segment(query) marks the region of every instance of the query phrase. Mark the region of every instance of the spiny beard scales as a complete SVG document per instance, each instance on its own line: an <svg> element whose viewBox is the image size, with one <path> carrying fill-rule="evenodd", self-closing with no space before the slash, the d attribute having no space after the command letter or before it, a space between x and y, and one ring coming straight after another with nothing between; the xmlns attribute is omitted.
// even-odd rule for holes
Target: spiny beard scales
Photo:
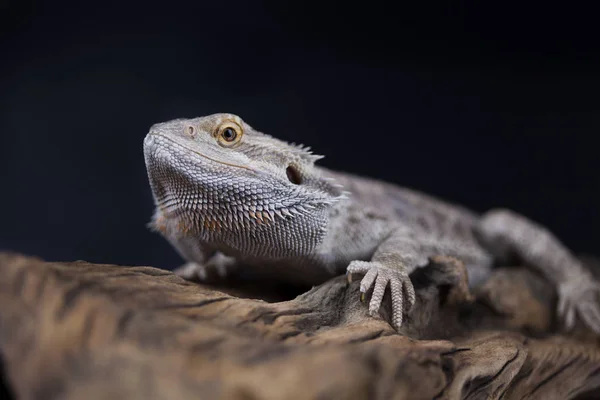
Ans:
<svg viewBox="0 0 600 400"><path fill-rule="evenodd" d="M322 241L326 233L329 206L339 199L325 196L310 196L301 188L288 188L272 181L267 176L263 179L252 178L230 167L208 162L199 167L197 158L191 159L184 149L169 148L169 152L159 149L147 155L148 168L151 184L158 208L170 223L170 234L191 235L219 250L257 257L286 258L310 254Z"/></svg>

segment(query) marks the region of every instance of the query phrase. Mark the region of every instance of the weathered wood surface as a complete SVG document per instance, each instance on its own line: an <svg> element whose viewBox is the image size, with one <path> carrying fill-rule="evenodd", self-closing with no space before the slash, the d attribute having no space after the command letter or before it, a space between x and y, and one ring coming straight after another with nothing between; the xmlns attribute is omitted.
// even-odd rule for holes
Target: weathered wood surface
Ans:
<svg viewBox="0 0 600 400"><path fill-rule="evenodd" d="M52 263L12 254L0 254L0 349L4 363L5 380L17 399L436 399L591 399L600 396L600 348L595 338L580 326L568 334L557 331L553 312L556 300L552 290L541 278L522 268L499 268L491 279L474 293L468 292L464 268L451 260L439 259L413 275L418 301L399 336L383 319L370 318L359 298L358 281L347 284L345 277L336 278L289 301L269 302L247 297L262 297L257 290L232 283L228 292L185 281L167 271L148 267L123 267L82 262ZM261 289L272 300L278 297L276 286Z"/></svg>

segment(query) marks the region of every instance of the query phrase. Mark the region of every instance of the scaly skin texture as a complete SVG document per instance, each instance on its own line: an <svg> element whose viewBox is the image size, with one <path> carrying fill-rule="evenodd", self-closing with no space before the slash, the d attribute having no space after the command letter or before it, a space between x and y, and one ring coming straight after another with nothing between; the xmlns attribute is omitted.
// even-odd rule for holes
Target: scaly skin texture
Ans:
<svg viewBox="0 0 600 400"><path fill-rule="evenodd" d="M183 277L206 279L213 275L223 276L235 271L237 265L251 266L255 273L282 280L318 284L335 275L345 273L362 275L361 292L371 294L369 309L371 315L377 315L385 292L389 288L392 301L392 323L396 329L401 326L403 317L415 304L414 288L408 275L416 268L425 265L432 256L443 255L458 258L466 264L472 285L487 277L493 264L514 255L541 272L556 286L559 299L558 311L568 327L573 326L577 314L593 331L600 332L600 309L597 297L600 286L574 256L546 229L509 210L492 210L480 216L466 209L396 185L317 167L314 162L321 158L300 146L292 145L255 130L237 116L230 114L215 114L206 117L174 120L152 126L144 141L144 153L149 179L157 208L151 225L173 245L188 263L178 270Z"/></svg>

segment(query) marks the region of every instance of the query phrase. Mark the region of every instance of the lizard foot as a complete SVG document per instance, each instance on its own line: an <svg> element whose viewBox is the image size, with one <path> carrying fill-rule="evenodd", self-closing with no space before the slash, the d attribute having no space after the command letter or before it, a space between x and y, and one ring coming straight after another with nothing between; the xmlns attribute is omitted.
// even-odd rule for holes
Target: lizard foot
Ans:
<svg viewBox="0 0 600 400"><path fill-rule="evenodd" d="M581 318L586 325L596 333L600 335L600 304L599 300L600 290L600 283L596 281L593 277L587 275L578 279L570 279L561 284L558 288L558 315L564 319L566 328L569 330L574 327L576 313Z"/></svg>
<svg viewBox="0 0 600 400"><path fill-rule="evenodd" d="M188 262L173 271L177 275L187 280L198 280L203 282L207 282L226 279L235 268L235 259L224 255L218 252L204 263L200 264L195 262Z"/></svg>
<svg viewBox="0 0 600 400"><path fill-rule="evenodd" d="M410 310L415 302L415 294L413 286L408 274L398 269L388 267L383 264L378 262L356 261L352 261L347 269L348 278L350 281L352 273L365 274L360 284L361 302L364 298L364 294L373 286L373 291L369 305L369 312L372 317L378 315L385 291L388 286L390 287L392 304L392 324L395 329L399 329L402 324L403 318L403 313Z"/></svg>

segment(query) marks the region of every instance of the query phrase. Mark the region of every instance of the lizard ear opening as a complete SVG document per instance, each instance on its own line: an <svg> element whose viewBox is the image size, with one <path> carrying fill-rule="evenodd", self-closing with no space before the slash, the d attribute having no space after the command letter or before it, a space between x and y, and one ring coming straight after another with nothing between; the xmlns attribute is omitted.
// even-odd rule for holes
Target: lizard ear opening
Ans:
<svg viewBox="0 0 600 400"><path fill-rule="evenodd" d="M300 174L297 169L294 166L290 165L286 168L286 173L288 180L292 183L297 185L301 184L301 178Z"/></svg>

